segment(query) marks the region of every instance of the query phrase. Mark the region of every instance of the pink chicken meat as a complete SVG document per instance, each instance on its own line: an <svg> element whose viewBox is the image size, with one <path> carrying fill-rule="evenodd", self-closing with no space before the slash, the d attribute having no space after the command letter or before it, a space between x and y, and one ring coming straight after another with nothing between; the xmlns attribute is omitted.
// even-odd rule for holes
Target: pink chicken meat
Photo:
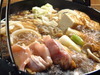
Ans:
<svg viewBox="0 0 100 75"><path fill-rule="evenodd" d="M71 64L72 59L71 58L69 54L61 44L57 41L53 39L52 40L50 36L45 36L43 39L45 44L49 50L51 57L54 63L54 64L58 64L64 69L68 69Z"/></svg>
<svg viewBox="0 0 100 75"><path fill-rule="evenodd" d="M36 42L35 42L28 47L22 47L18 45L13 45L12 47L14 58L16 63L19 68L19 70L20 70L24 71L26 66L28 68L31 70L33 71L31 72L36 72L44 70L52 64L52 60L50 56L48 48L44 45Z"/></svg>
<svg viewBox="0 0 100 75"><path fill-rule="evenodd" d="M50 36L45 36L42 40L42 42L41 43L37 41L36 41L32 43L28 46L23 47L16 44L12 46L13 53L15 61L19 68L19 70L20 70L24 71L26 67L27 68L29 69L33 72L37 72L42 71L46 69L52 65L52 63L60 65L63 69L67 69L71 66L71 62L72 60L70 56L70 53L67 51L66 50L59 42L53 39L52 40Z"/></svg>

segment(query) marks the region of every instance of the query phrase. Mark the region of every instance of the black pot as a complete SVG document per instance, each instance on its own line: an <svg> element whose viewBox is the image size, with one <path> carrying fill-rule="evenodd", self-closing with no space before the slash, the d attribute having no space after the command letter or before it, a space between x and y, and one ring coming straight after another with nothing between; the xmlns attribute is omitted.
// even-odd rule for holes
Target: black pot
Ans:
<svg viewBox="0 0 100 75"><path fill-rule="evenodd" d="M100 11L98 11L88 6L86 6L72 2L71 2L64 0L27 0L18 2L15 3L10 5L10 14L13 14L19 12L17 11L30 10L33 8L31 7L37 6L41 6L47 3L51 3L49 4L53 5L54 8L64 9L69 8L70 9L74 9L84 12L88 15L90 16L90 18L98 22L100 22ZM100 73L100 70L96 70L98 71L94 71L86 74L90 75ZM2 19L5 18L5 6L2 10ZM25 73L21 74L24 75L28 75ZM41 75L40 73L39 75ZM46 75L48 75L47 73Z"/></svg>

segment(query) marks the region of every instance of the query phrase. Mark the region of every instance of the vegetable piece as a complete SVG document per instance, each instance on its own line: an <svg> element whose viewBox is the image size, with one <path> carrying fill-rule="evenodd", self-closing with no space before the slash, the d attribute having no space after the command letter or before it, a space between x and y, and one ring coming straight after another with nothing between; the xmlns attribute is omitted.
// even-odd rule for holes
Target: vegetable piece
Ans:
<svg viewBox="0 0 100 75"><path fill-rule="evenodd" d="M10 32L11 33L16 30L21 29L25 28L24 27L21 23L20 21L9 21L9 26L10 24L9 28ZM6 27L5 26L0 29L1 33L0 34L5 34L6 32Z"/></svg>
<svg viewBox="0 0 100 75"><path fill-rule="evenodd" d="M28 45L35 41L36 40L41 38L41 35L37 32L35 30L29 29L21 29L14 31L11 35L11 43L14 44L18 43L18 44L22 45L23 44Z"/></svg>
<svg viewBox="0 0 100 75"><path fill-rule="evenodd" d="M71 39L77 44L82 46L84 43L83 39L79 36L74 34L74 35L71 36Z"/></svg>
<svg viewBox="0 0 100 75"><path fill-rule="evenodd" d="M68 28L66 32L66 36L67 34L70 38L72 35L77 35L83 39L84 39L88 36L84 34L83 33L71 28Z"/></svg>
<svg viewBox="0 0 100 75"><path fill-rule="evenodd" d="M93 54L88 47L87 52L89 57L96 61L100 63L100 59Z"/></svg>
<svg viewBox="0 0 100 75"><path fill-rule="evenodd" d="M87 43L83 45L82 50L83 53L87 54L88 57L100 63L100 59L96 56L93 54L91 50L92 50L92 45L88 43L87 45Z"/></svg>
<svg viewBox="0 0 100 75"><path fill-rule="evenodd" d="M68 28L66 32L66 35L71 36L74 34L78 35L78 36L82 35L82 33L74 29L70 28Z"/></svg>
<svg viewBox="0 0 100 75"><path fill-rule="evenodd" d="M54 7L50 4L48 3L46 4L42 6L41 5L41 9L43 9L49 12L51 12L56 11L52 8Z"/></svg>
<svg viewBox="0 0 100 75"><path fill-rule="evenodd" d="M55 12L57 11L53 9L53 6L48 3L42 6L40 7L42 8L38 7L33 7L32 10L33 14L34 12L34 17L37 18L37 17L41 18L43 16L47 16L49 13L49 15L53 13L51 12Z"/></svg>
<svg viewBox="0 0 100 75"><path fill-rule="evenodd" d="M33 6L32 11L34 14L34 16L35 18L40 17L40 18L47 13L44 9L42 9L39 7L34 7Z"/></svg>
<svg viewBox="0 0 100 75"><path fill-rule="evenodd" d="M61 42L61 43L69 48L70 48L79 52L81 52L81 48L72 41L68 36L64 35L58 40Z"/></svg>
<svg viewBox="0 0 100 75"><path fill-rule="evenodd" d="M35 72L31 72L33 71L29 68L26 68L27 72L34 75L35 74L37 73Z"/></svg>

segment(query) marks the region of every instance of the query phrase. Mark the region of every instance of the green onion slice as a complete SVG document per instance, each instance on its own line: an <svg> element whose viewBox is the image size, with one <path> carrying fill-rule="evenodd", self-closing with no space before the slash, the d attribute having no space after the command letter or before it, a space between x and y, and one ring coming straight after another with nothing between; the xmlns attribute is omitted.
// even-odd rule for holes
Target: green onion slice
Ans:
<svg viewBox="0 0 100 75"><path fill-rule="evenodd" d="M82 46L84 43L83 39L79 36L75 34L71 36L71 39L77 44Z"/></svg>

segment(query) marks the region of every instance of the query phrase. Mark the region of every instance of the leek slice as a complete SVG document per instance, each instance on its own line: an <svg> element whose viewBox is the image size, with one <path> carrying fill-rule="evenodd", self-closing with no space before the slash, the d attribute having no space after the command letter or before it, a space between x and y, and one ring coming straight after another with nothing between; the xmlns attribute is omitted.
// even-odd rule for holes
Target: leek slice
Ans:
<svg viewBox="0 0 100 75"><path fill-rule="evenodd" d="M81 52L81 48L71 40L68 36L64 35L59 39L59 41L60 43L66 46L71 49L75 50L79 52Z"/></svg>

